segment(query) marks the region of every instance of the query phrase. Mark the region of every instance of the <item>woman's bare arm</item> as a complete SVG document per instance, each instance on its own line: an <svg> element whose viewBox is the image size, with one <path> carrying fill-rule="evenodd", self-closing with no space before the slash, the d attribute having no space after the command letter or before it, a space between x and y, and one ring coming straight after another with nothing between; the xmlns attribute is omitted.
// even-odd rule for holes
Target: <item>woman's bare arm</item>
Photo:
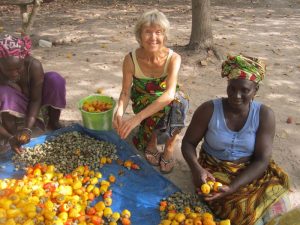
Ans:
<svg viewBox="0 0 300 225"><path fill-rule="evenodd" d="M39 112L41 106L42 98L42 93L44 77L44 73L42 65L38 60L34 59L33 59L30 70L30 81L29 100L29 104L27 110L26 118L25 123L25 127L31 128L33 127Z"/></svg>

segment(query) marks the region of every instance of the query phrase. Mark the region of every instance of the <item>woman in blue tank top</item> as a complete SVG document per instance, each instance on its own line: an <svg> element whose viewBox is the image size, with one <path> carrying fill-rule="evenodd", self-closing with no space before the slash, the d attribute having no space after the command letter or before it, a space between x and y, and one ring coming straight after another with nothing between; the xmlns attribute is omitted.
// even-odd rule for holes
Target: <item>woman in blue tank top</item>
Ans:
<svg viewBox="0 0 300 225"><path fill-rule="evenodd" d="M265 66L259 59L239 55L233 57L229 56L227 60L222 64L222 76L228 78L227 93L228 97L205 102L196 110L182 142L182 153L190 168L196 189L209 181L217 181L223 184L217 191L203 197L219 218L224 219L230 219L233 225L253 225L262 216L266 209L279 199L289 189L288 176L271 160L275 127L275 119L273 111L268 107L253 100L259 87L259 82L264 78ZM198 160L197 158L196 147L203 138L203 142L200 153Z"/></svg>

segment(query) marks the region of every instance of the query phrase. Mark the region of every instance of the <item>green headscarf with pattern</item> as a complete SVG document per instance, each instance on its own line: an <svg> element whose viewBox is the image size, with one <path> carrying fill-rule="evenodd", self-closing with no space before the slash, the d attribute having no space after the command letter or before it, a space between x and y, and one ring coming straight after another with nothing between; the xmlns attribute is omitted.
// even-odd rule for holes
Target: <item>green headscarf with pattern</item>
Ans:
<svg viewBox="0 0 300 225"><path fill-rule="evenodd" d="M238 56L228 56L226 61L223 62L222 67L222 71L221 73L222 77L227 77L229 80L234 79L245 79L253 81L257 83L261 82L264 78L266 70L266 68L265 64L261 60L257 58L240 55L236 55Z"/></svg>

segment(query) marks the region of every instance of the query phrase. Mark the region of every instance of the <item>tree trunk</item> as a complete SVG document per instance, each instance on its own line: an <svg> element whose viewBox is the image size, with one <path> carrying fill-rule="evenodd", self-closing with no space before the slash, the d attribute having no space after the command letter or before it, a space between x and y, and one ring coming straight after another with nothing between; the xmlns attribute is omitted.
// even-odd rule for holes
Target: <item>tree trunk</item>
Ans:
<svg viewBox="0 0 300 225"><path fill-rule="evenodd" d="M211 21L211 15L210 0L192 0L192 29L190 39L190 41L188 45L188 48L192 50L206 49L212 49L213 47L213 39Z"/></svg>
<svg viewBox="0 0 300 225"><path fill-rule="evenodd" d="M35 18L42 2L42 0L35 0L33 5L32 10L28 18L28 15L27 18L22 15L23 22L22 25L23 34L21 35L29 35L29 33L33 24L35 20ZM27 10L26 8L26 12L27 14ZM22 8L21 11L22 13Z"/></svg>

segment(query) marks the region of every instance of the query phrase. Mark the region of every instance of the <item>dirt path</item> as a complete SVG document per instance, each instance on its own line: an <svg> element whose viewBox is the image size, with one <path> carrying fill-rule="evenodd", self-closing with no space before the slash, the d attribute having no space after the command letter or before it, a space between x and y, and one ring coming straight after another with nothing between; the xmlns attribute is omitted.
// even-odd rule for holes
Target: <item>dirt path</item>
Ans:
<svg viewBox="0 0 300 225"><path fill-rule="evenodd" d="M214 1L212 7L213 29L216 46L225 53L237 54L242 53L264 58L267 63L267 76L258 93L257 100L271 106L275 112L277 125L273 157L291 177L293 205L300 204L300 113L300 5L299 0L281 1L261 1L257 0L243 5L237 1L229 7L227 1ZM124 3L112 6L99 1L79 1L73 5L65 1L56 1L43 6L34 26L34 40L45 39L57 44L51 48L41 48L36 45L33 50L33 54L42 61L45 71L53 70L61 73L67 79L67 107L62 114L62 120L67 124L75 121L80 122L81 117L77 107L77 102L82 98L101 88L104 94L110 95L117 99L121 88L121 66L123 58L127 52L134 50L137 46L133 33L133 25L137 17L145 10L153 8L150 4ZM180 81L190 95L191 103L188 121L190 121L192 113L202 102L225 95L226 82L220 76L220 62L213 59L208 60L208 65L203 67L199 66L199 55L180 51L183 61L180 76ZM188 44L191 26L191 12L190 1L165 1L153 1L154 7L163 11L169 18L172 26L169 44L171 48ZM189 178L189 169L181 156L179 139L176 153L177 165L175 171L167 177L185 191L192 191L193 187ZM12 33L16 32L20 26L18 9L1 7L0 12L2 26L5 32ZM286 123L288 117L292 117L292 123Z"/></svg>

